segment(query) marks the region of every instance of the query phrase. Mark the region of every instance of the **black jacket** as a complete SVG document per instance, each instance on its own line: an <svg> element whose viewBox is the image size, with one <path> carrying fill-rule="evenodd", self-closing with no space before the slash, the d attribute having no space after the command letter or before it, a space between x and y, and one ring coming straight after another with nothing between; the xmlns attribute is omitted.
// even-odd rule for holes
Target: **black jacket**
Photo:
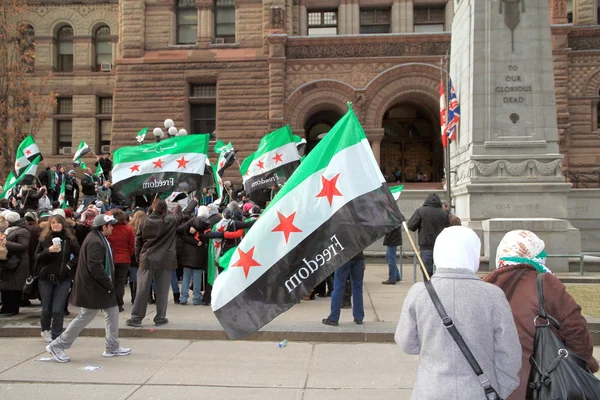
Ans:
<svg viewBox="0 0 600 400"><path fill-rule="evenodd" d="M95 196L96 194L95 183L94 179L90 176L86 174L85 173L81 179L82 193L85 195L91 195Z"/></svg>
<svg viewBox="0 0 600 400"><path fill-rule="evenodd" d="M8 250L8 257L12 254L17 255L20 260L18 265L15 269L11 270L0 268L0 290L4 290L21 291L30 272L29 249L30 233L27 222L23 219L20 219L9 226L6 231L6 247Z"/></svg>
<svg viewBox="0 0 600 400"><path fill-rule="evenodd" d="M386 246L402 246L403 242L402 241L402 232L403 228L401 224L400 226L386 234L383 241L383 245ZM401 222L405 222L405 217L400 212Z"/></svg>
<svg viewBox="0 0 600 400"><path fill-rule="evenodd" d="M113 166L113 162L109 159L105 159L103 156L100 160L95 163L95 166L98 166L98 162L99 163L103 171L103 172L105 179L109 179L108 178Z"/></svg>
<svg viewBox="0 0 600 400"><path fill-rule="evenodd" d="M409 229L412 231L418 230L418 243L421 250L432 250L434 246L437 237L449 224L447 212L443 209L441 201L437 194L433 193L428 195L422 207L418 208L414 213L407 224Z"/></svg>
<svg viewBox="0 0 600 400"><path fill-rule="evenodd" d="M79 245L75 239L70 241L66 239L66 235L62 233L53 233L51 238L38 242L35 254L36 268L36 274L39 274L40 279L48 279L57 281L68 280L75 276L77 261L79 254ZM62 239L61 244L62 248L60 253L52 253L47 249L53 245L52 240L55 236Z"/></svg>
<svg viewBox="0 0 600 400"><path fill-rule="evenodd" d="M77 269L69 302L75 306L98 310L105 309L117 306L117 298L114 287L114 282L115 272L112 257L108 256L107 250L108 241L104 239L102 233L94 229L86 238L81 247Z"/></svg>
<svg viewBox="0 0 600 400"><path fill-rule="evenodd" d="M42 188L39 192L34 189L31 189L23 192L23 199L24 203L22 208L25 210L30 210L37 211L39 207L39 199L46 194L46 190Z"/></svg>
<svg viewBox="0 0 600 400"><path fill-rule="evenodd" d="M176 234L178 226L190 217L198 202L194 200L178 215L163 215L154 213L149 216L140 227L136 233L135 256L138 261L140 269L154 270L177 269Z"/></svg>
<svg viewBox="0 0 600 400"><path fill-rule="evenodd" d="M184 267L194 269L201 269L205 270L207 265L208 253L207 246L203 243L199 246L199 240L196 239L196 234L192 234L188 231L191 229L189 228L200 224L196 221L200 219L196 217L189 220L177 228L177 256L179 264Z"/></svg>

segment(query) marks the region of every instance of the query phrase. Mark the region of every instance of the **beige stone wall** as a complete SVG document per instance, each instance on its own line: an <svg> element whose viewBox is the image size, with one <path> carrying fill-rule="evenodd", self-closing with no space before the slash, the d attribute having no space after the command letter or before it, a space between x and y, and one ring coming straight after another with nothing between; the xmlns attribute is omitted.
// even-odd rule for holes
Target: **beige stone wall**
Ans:
<svg viewBox="0 0 600 400"><path fill-rule="evenodd" d="M241 45L249 47L261 47L263 36L262 11L263 13L262 4L253 3L249 4L241 3L236 10L236 39Z"/></svg>

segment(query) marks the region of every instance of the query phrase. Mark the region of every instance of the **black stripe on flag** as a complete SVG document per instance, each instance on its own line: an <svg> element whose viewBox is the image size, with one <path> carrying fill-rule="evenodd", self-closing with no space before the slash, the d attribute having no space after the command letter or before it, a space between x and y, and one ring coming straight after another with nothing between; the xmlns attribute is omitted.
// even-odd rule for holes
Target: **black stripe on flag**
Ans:
<svg viewBox="0 0 600 400"><path fill-rule="evenodd" d="M187 173L169 172L157 173L133 176L129 178L113 183L112 188L120 198L125 199L141 195L168 192L189 192L201 188L203 175Z"/></svg>
<svg viewBox="0 0 600 400"><path fill-rule="evenodd" d="M247 196L254 198L253 194L263 189L268 189L279 184L281 179L286 179L290 177L300 164L299 160L290 162L274 169L269 170L264 173L248 178L244 183L244 189Z"/></svg>
<svg viewBox="0 0 600 400"><path fill-rule="evenodd" d="M358 197L345 205L315 231L276 263L263 275L227 304L216 310L215 314L230 339L238 339L253 333L293 306L304 296L333 272L368 246L401 224L400 212L389 190L384 186ZM323 250L328 250L331 255L330 260L321 265L316 261L317 255L324 257Z"/></svg>

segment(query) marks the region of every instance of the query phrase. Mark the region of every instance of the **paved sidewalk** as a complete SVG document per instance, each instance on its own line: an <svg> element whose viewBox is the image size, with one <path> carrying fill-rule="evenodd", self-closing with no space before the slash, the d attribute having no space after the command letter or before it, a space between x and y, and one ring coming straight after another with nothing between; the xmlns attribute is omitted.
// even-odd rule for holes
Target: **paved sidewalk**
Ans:
<svg viewBox="0 0 600 400"><path fill-rule="evenodd" d="M39 360L50 356L44 351L45 342L38 338L0 338L0 398L4 400L18 400L32 398L42 398L50 400L78 399L95 400L115 399L140 400L161 399L176 400L199 399L222 400L366 400L409 399L415 382L418 357L405 355L396 344L291 342L284 348L278 348L277 342L160 340L146 339L121 339L121 345L133 348L129 357L102 358L104 340L100 338L79 338L68 352L72 362L62 364ZM83 370L86 367L101 367L94 371ZM600 347L596 347L596 356L600 358Z"/></svg>
<svg viewBox="0 0 600 400"><path fill-rule="evenodd" d="M405 260L403 272L404 281L394 286L380 284L388 275L387 265L368 261L365 276L364 300L365 308L365 324L361 326L354 324L351 310L342 310L339 328L322 325L321 320L329 315L330 298L317 298L312 301L301 301L248 339L278 341L285 339L296 341L349 342L392 342L404 299L413 282L413 270L412 261ZM141 328L133 328L125 326L125 320L130 317L131 307L128 287L125 296L126 301L125 312L120 313L120 336L125 337L134 337L203 340L219 340L227 338L209 306L191 306L191 301L185 306L173 304L172 297L168 307L167 316L170 322L166 326L156 327L153 322L155 311L154 305L148 305L148 313ZM41 306L22 308L19 316L8 319L0 319L0 337L39 336L39 319ZM104 337L103 315L99 313L88 329L84 330L82 335ZM65 319L65 326L76 316L78 309L70 305L71 316ZM600 321L594 321L592 330L600 330ZM422 279L420 272L417 272L418 280Z"/></svg>

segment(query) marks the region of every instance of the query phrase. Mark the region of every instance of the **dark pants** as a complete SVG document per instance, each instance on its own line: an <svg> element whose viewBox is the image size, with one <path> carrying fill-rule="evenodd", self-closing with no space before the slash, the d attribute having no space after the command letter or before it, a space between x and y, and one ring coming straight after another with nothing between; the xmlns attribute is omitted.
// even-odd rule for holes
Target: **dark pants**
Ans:
<svg viewBox="0 0 600 400"><path fill-rule="evenodd" d="M314 292L318 294L322 297L326 297L327 293L331 293L333 290L333 274L332 274L326 278L319 284L315 287Z"/></svg>
<svg viewBox="0 0 600 400"><path fill-rule="evenodd" d="M433 250L421 250L420 253L421 258L430 278L433 274L433 264L434 266L433 257ZM423 277L424 281L428 280L423 272Z"/></svg>
<svg viewBox="0 0 600 400"><path fill-rule="evenodd" d="M70 280L57 281L59 282L44 279L39 279L38 284L42 304L41 321L41 331L51 331L52 339L56 339L62 333L63 327L64 314L65 304L68 297L71 284Z"/></svg>
<svg viewBox="0 0 600 400"><path fill-rule="evenodd" d="M121 308L124 304L124 299L125 288L130 267L130 264L116 263L115 266L115 289L117 297L118 304Z"/></svg>
<svg viewBox="0 0 600 400"><path fill-rule="evenodd" d="M2 306L0 309L0 313L7 314L18 313L20 307L22 296L22 291L18 290L1 290Z"/></svg>

